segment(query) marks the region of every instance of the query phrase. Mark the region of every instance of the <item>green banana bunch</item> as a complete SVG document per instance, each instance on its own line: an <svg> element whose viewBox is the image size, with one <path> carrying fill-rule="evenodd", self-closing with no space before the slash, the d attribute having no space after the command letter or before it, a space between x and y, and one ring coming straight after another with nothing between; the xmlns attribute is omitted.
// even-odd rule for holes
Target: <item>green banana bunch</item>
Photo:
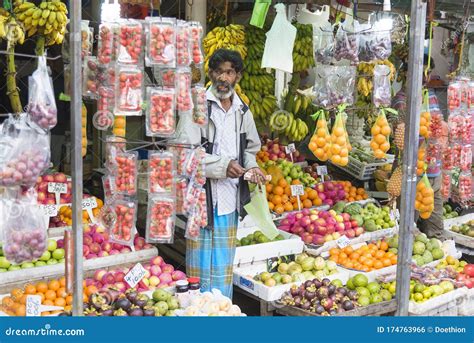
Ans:
<svg viewBox="0 0 474 343"><path fill-rule="evenodd" d="M59 0L42 1L38 6L35 3L26 1L16 0L14 4L14 12L16 17L22 24L26 32L28 37L30 37L37 33L45 35L47 45L61 44L64 38L66 31L66 25L68 20L67 16L68 12L66 5Z"/></svg>
<svg viewBox="0 0 474 343"><path fill-rule="evenodd" d="M303 71L315 66L314 52L313 47L313 29L312 25L308 24L292 23L297 29L297 33L294 45L293 52L293 71L294 73Z"/></svg>
<svg viewBox="0 0 474 343"><path fill-rule="evenodd" d="M269 121L270 130L271 129L281 134L283 134L291 141L299 142L303 140L307 135L309 133L309 129L305 122L299 118L295 118L294 114L292 112L282 111L277 111L272 114Z"/></svg>
<svg viewBox="0 0 474 343"><path fill-rule="evenodd" d="M311 105L311 99L309 96L297 93L294 97L289 97L285 104L285 110L295 114L297 116L308 114L308 110L312 110Z"/></svg>

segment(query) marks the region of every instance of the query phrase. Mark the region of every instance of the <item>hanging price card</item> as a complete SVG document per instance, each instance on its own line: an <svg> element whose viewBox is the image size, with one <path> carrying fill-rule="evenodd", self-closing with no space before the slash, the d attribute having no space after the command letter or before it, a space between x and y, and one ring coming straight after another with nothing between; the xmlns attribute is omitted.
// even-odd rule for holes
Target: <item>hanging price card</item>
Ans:
<svg viewBox="0 0 474 343"><path fill-rule="evenodd" d="M131 288L135 287L138 283L142 280L146 273L146 271L140 263L138 263L125 275L124 279Z"/></svg>
<svg viewBox="0 0 474 343"><path fill-rule="evenodd" d="M299 196L304 194L304 189L303 185L291 185L291 192L292 196Z"/></svg>
<svg viewBox="0 0 474 343"><path fill-rule="evenodd" d="M291 143L286 146L285 147L285 151L287 154L291 154L295 152L296 151L295 144L293 143Z"/></svg>
<svg viewBox="0 0 474 343"><path fill-rule="evenodd" d="M338 245L340 249L342 249L346 247L350 244L350 240L344 235L338 239L336 240L336 244Z"/></svg>
<svg viewBox="0 0 474 343"><path fill-rule="evenodd" d="M317 173L319 176L326 175L328 174L327 170L327 166L317 166Z"/></svg>
<svg viewBox="0 0 474 343"><path fill-rule="evenodd" d="M96 220L93 214L92 209L96 208L98 207L97 202L95 197L90 197L82 200L82 210L86 210L92 223L96 223Z"/></svg>
<svg viewBox="0 0 474 343"><path fill-rule="evenodd" d="M40 316L41 314L41 297L38 295L27 295L26 300L26 316Z"/></svg>
<svg viewBox="0 0 474 343"><path fill-rule="evenodd" d="M55 195L56 204L59 204L60 202L60 194L66 194L67 192L67 184L65 183L48 182L48 192L50 193L54 193Z"/></svg>
<svg viewBox="0 0 474 343"><path fill-rule="evenodd" d="M49 217L54 217L58 215L58 206L56 205L41 205L40 207L43 211L46 216Z"/></svg>

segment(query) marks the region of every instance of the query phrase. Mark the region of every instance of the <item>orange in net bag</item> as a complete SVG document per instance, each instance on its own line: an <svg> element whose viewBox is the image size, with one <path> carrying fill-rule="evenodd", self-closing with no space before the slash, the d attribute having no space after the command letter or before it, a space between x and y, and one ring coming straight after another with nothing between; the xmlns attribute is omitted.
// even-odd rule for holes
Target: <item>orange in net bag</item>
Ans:
<svg viewBox="0 0 474 343"><path fill-rule="evenodd" d="M428 219L431 215L434 209L434 192L430 184L425 172L422 178L421 178L416 187L416 191L415 208L419 212L422 219Z"/></svg>
<svg viewBox="0 0 474 343"><path fill-rule="evenodd" d="M311 117L315 120L317 120L316 127L308 146L311 152L321 161L327 161L331 156L331 137L329 133L327 120L326 119L326 113L324 110L320 110Z"/></svg>

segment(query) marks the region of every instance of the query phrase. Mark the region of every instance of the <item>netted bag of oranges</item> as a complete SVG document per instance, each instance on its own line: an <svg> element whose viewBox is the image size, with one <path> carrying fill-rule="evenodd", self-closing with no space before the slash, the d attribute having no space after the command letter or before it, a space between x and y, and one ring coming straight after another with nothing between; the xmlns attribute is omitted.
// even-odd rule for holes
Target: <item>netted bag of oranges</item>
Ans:
<svg viewBox="0 0 474 343"><path fill-rule="evenodd" d="M415 208L419 213L422 219L428 219L431 215L434 209L434 192L432 188L426 173L425 173L418 183L416 187L416 191Z"/></svg>
<svg viewBox="0 0 474 343"><path fill-rule="evenodd" d="M429 130L431 123L431 116L429 106L429 94L427 89L423 89L423 102L421 111L420 122L420 127L419 132L420 136L421 136L427 139L430 137L430 130Z"/></svg>
<svg viewBox="0 0 474 343"><path fill-rule="evenodd" d="M348 155L351 147L349 141L347 133L345 128L343 116L345 115L345 105L340 105L337 112L335 123L332 129L331 138L331 154L330 158L331 162L337 165L342 166L346 166L349 161Z"/></svg>
<svg viewBox="0 0 474 343"><path fill-rule="evenodd" d="M423 141L421 141L418 149L417 158L417 176L421 176L424 173L426 165L425 161L426 159L426 143L423 139Z"/></svg>
<svg viewBox="0 0 474 343"><path fill-rule="evenodd" d="M308 146L311 152L321 161L327 161L331 156L331 137L329 132L328 125L326 118L326 113L324 110L320 110L312 116L312 119L317 120L315 130L311 139Z"/></svg>
<svg viewBox="0 0 474 343"><path fill-rule="evenodd" d="M370 144L372 150L375 158L380 159L385 158L386 154L390 147L389 137L391 133L391 129L386 116L385 111L388 110L393 111L390 109L381 109L377 118L374 124L371 129L371 133L372 137Z"/></svg>

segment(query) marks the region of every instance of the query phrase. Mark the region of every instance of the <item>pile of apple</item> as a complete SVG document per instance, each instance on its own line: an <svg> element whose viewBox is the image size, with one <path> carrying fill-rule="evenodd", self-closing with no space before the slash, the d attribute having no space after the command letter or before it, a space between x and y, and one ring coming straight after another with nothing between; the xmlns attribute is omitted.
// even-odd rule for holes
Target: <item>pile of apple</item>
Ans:
<svg viewBox="0 0 474 343"><path fill-rule="evenodd" d="M46 174L38 177L35 187L35 189L37 192L37 200L39 204L48 205L52 205L56 204L55 193L48 193L48 183L65 183L67 186L67 193L60 193L60 204L67 204L72 202L72 183L70 179L63 173L57 172L53 172L55 173Z"/></svg>
<svg viewBox="0 0 474 343"><path fill-rule="evenodd" d="M103 257L123 253L127 253L131 252L131 247L115 243L109 242L109 234L103 227L96 225L85 225L83 233L83 257L87 259L91 259L99 257ZM134 241L134 247L136 251L153 248L151 244L146 243L145 239L136 235ZM64 244L64 239L58 239L58 246L62 247Z"/></svg>
<svg viewBox="0 0 474 343"><path fill-rule="evenodd" d="M37 260L29 262L25 262L20 264L14 264L5 257L3 251L0 246L0 273L5 272L44 266L48 265L52 265L64 262L65 252L62 246L58 245L56 240L52 239L47 239L47 248L41 256Z"/></svg>
<svg viewBox="0 0 474 343"><path fill-rule="evenodd" d="M145 275L135 288L138 292L150 290L154 290L160 288L165 288L174 286L176 281L186 279L186 275L181 271L177 270L170 264L165 263L165 262L161 256L157 256L152 258L149 264L143 266L146 271ZM100 269L96 271L92 277L85 279L86 287L94 286L99 290L108 289L112 289L120 293L124 293L130 287L124 279L127 274L134 266L129 267L131 268L122 268L111 270Z"/></svg>
<svg viewBox="0 0 474 343"><path fill-rule="evenodd" d="M322 245L327 242L337 239L344 235L350 239L359 236L364 232L364 228L359 226L357 220L351 220L351 216L346 213L338 214L335 210L325 211L319 211L315 209L303 209L301 212L288 214L280 223L278 228L283 231L289 232L300 236L306 244Z"/></svg>
<svg viewBox="0 0 474 343"><path fill-rule="evenodd" d="M261 150L257 154L257 162L262 162L264 163L270 161L276 161L279 159L285 159L291 162L291 155L286 153L285 145L280 144L278 139L273 140L267 139L269 138L264 138L262 142ZM306 161L304 157L297 149L293 154L293 162L301 162Z"/></svg>

